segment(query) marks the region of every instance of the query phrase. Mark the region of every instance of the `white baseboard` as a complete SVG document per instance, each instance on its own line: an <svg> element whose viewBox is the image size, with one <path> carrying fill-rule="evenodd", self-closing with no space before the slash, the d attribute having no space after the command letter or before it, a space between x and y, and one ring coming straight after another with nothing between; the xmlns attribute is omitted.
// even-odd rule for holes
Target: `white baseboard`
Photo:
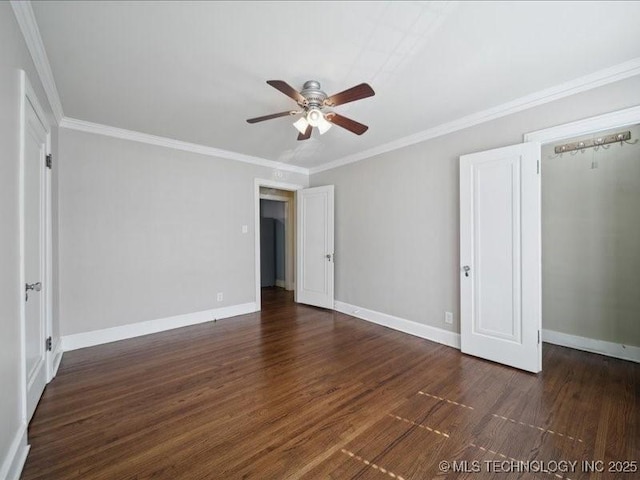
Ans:
<svg viewBox="0 0 640 480"><path fill-rule="evenodd" d="M247 303L214 309L136 323L94 331L62 336L62 348L64 352L126 339L206 322L255 312L259 310L255 302Z"/></svg>
<svg viewBox="0 0 640 480"><path fill-rule="evenodd" d="M542 329L542 341L549 343L572 348L588 352L595 353L616 358L640 363L640 347L633 346L610 342L572 335L550 330Z"/></svg>
<svg viewBox="0 0 640 480"><path fill-rule="evenodd" d="M460 349L460 334L429 326L405 319L335 300L334 305L335 310L361 319L439 343ZM582 337L544 329L542 329L542 338L544 342L611 357L640 363L640 347L633 346Z"/></svg>
<svg viewBox="0 0 640 480"><path fill-rule="evenodd" d="M387 314L375 311L338 301L334 301L334 306L335 310L361 319L429 340L455 348L460 349L460 334L433 327Z"/></svg>
<svg viewBox="0 0 640 480"><path fill-rule="evenodd" d="M29 451L30 447L27 443L27 425L23 422L16 433L8 451L0 465L0 479L15 480L19 480L23 468Z"/></svg>
<svg viewBox="0 0 640 480"><path fill-rule="evenodd" d="M56 377L62 359L63 353L62 343L62 338L58 338L53 349L52 379Z"/></svg>
<svg viewBox="0 0 640 480"><path fill-rule="evenodd" d="M280 280L276 279L275 282L275 286L281 288L286 288L286 284L284 280Z"/></svg>

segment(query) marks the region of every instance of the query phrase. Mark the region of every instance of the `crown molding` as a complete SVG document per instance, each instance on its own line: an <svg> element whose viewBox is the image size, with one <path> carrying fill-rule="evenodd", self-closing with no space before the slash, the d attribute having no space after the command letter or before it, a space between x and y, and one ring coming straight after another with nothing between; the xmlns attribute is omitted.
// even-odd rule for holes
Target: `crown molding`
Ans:
<svg viewBox="0 0 640 480"><path fill-rule="evenodd" d="M15 15L18 24L23 36L48 100L57 124L59 125L64 115L62 106L50 65L30 1L25 1L11 0L11 5Z"/></svg>
<svg viewBox="0 0 640 480"><path fill-rule="evenodd" d="M517 99L434 127L364 151L344 157L310 169L310 174L314 174L360 161L378 155L438 137L499 118L573 95L635 76L640 74L640 57L631 60L558 85L522 97Z"/></svg>
<svg viewBox="0 0 640 480"><path fill-rule="evenodd" d="M238 161L274 169L308 175L310 171L306 168L239 153L173 139L110 126L66 117L62 117L59 127L96 134L158 146L214 157Z"/></svg>

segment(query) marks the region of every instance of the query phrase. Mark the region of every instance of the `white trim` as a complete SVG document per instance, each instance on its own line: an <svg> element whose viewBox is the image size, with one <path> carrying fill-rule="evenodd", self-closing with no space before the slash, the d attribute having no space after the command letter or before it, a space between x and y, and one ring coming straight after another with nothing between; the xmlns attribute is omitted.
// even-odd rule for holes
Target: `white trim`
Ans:
<svg viewBox="0 0 640 480"><path fill-rule="evenodd" d="M600 131L617 128L640 123L640 106L635 106L626 109L584 119L574 122L560 125L537 131L528 133L524 135L524 142L536 141L542 143L547 143L582 135L586 135Z"/></svg>
<svg viewBox="0 0 640 480"><path fill-rule="evenodd" d="M305 188L303 185L281 182L265 179L255 178L254 181L254 269L255 291L255 302L257 306L257 310L261 310L261 275L260 252L260 187L274 188L287 191L296 191Z"/></svg>
<svg viewBox="0 0 640 480"><path fill-rule="evenodd" d="M338 159L310 169L308 173L313 174L339 167L381 154L438 137L509 115L589 90L635 76L640 74L640 57L631 60L555 86L530 94L517 99L434 127L364 151Z"/></svg>
<svg viewBox="0 0 640 480"><path fill-rule="evenodd" d="M207 146L144 133L76 119L63 117L59 127L143 143L220 158L228 159L275 169L275 170L286 171L308 175L308 169L306 168L230 151Z"/></svg>
<svg viewBox="0 0 640 480"><path fill-rule="evenodd" d="M19 236L19 294L22 295L23 290L25 283L25 252L24 248L25 230L24 213L25 209L24 200L24 179L25 175L24 168L26 125L27 77L24 71L20 69L20 137L19 154L20 158L19 171L19 193L18 204L19 226L18 232ZM26 317L25 302L19 300L20 342L20 390L19 394L20 398L20 418L22 422L27 423L27 413L26 357L26 336L25 321Z"/></svg>
<svg viewBox="0 0 640 480"><path fill-rule="evenodd" d="M258 194L259 192L259 187L273 188L281 190L290 191L296 191L307 187L303 185L277 181L266 179L255 178L254 182L258 187Z"/></svg>
<svg viewBox="0 0 640 480"><path fill-rule="evenodd" d="M616 358L640 363L640 347L577 336L555 331L542 329L542 339L544 342L566 347Z"/></svg>
<svg viewBox="0 0 640 480"><path fill-rule="evenodd" d="M64 352L132 338L211 321L257 312L256 304L252 302L242 304L163 318L124 325L115 327L69 335L62 336L62 348Z"/></svg>
<svg viewBox="0 0 640 480"><path fill-rule="evenodd" d="M51 376L52 380L56 376L60 366L63 357L62 340L61 338L57 338L54 345L53 345L51 357L52 358L51 363L52 364L51 369Z"/></svg>
<svg viewBox="0 0 640 480"><path fill-rule="evenodd" d="M53 233L52 168L50 169L44 166L44 221L44 283L43 288L44 296L45 326L46 332L45 337L51 337L53 340ZM54 368L53 348L52 351L46 352L47 384L55 377ZM48 132L47 137L46 154L51 154L51 134Z"/></svg>
<svg viewBox="0 0 640 480"><path fill-rule="evenodd" d="M27 427L26 423L22 422L19 427L15 435L7 453L0 466L0 479L15 480L19 480L23 468L29 451L30 447L27 443Z"/></svg>
<svg viewBox="0 0 640 480"><path fill-rule="evenodd" d="M387 314L360 307L336 300L334 303L336 311L364 320L425 339L455 348L460 350L460 334L453 332L430 326Z"/></svg>
<svg viewBox="0 0 640 480"><path fill-rule="evenodd" d="M51 68L30 1L23 1L11 0L11 5L13 9L16 19L34 63L35 68L38 74L50 105L57 124L59 124L64 116L62 106Z"/></svg>
<svg viewBox="0 0 640 480"><path fill-rule="evenodd" d="M275 282L275 286L281 288L286 289L287 284L286 283L284 280L276 279Z"/></svg>

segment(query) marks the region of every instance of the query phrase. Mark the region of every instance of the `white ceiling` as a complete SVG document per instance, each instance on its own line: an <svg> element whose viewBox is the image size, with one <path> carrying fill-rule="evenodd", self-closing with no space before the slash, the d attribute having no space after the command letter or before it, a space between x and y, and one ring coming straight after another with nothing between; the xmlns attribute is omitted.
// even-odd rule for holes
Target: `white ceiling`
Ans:
<svg viewBox="0 0 640 480"><path fill-rule="evenodd" d="M175 139L310 168L355 154L617 64L640 57L640 2L230 2L83 2L33 1L33 7L66 116L73 118ZM336 126L320 138L316 130L311 139L300 143L289 116L249 126L244 119L296 108L294 102L264 82L271 79L282 79L299 90L305 80L318 79L328 95L366 81L376 90L376 96L335 108L338 112L370 126L370 130L360 137Z"/></svg>

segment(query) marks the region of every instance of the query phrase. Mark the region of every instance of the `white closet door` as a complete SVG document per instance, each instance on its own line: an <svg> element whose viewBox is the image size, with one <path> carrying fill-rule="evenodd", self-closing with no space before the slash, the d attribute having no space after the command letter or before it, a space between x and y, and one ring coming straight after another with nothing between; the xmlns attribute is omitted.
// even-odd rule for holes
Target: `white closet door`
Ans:
<svg viewBox="0 0 640 480"><path fill-rule="evenodd" d="M528 143L462 156L460 162L461 347L463 352L532 372L537 372L542 370L540 335L541 327L541 273L540 186L539 165L540 147L539 143Z"/></svg>

